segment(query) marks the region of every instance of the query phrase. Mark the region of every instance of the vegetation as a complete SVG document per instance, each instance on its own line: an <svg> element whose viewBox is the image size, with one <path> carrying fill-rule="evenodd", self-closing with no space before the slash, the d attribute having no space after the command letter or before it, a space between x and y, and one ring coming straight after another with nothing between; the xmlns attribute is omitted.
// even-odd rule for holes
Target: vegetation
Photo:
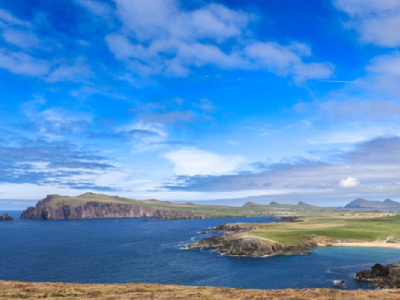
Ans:
<svg viewBox="0 0 400 300"><path fill-rule="evenodd" d="M400 290L365 290L347 291L332 289L310 289L294 290L290 289L278 290L250 290L227 288L201 287L149 284L138 284L134 283L124 284L90 284L58 283L32 283L5 281L0 281L0 299L112 299L180 299L205 299L212 300L235 299L259 300L264 299L335 299L339 300L361 299L400 299Z"/></svg>
<svg viewBox="0 0 400 300"><path fill-rule="evenodd" d="M393 238L398 237L400 229L400 216L393 213L375 212L359 212L345 213L336 211L334 212L310 212L304 215L304 222L288 223L290 222L277 223L254 224L259 230L248 232L248 234L270 239L281 243L287 246L301 246L300 237L313 236L350 240L365 241L383 241L388 238Z"/></svg>
<svg viewBox="0 0 400 300"><path fill-rule="evenodd" d="M326 211L331 209L318 208L314 207L306 207L294 205L281 205L277 204L267 205L259 205L256 207L238 207L215 205L197 205L192 203L178 204L167 201L160 201L152 199L148 200L139 200L131 199L115 196L108 196L100 194L86 193L75 197L55 195L51 195L52 201L50 204L54 209L59 208L65 205L77 206L87 202L113 203L132 204L151 208L155 210L159 210L166 211L170 210L177 211L191 211L199 215L204 215L204 217L218 217L263 216L269 216L273 215L298 212L319 211Z"/></svg>

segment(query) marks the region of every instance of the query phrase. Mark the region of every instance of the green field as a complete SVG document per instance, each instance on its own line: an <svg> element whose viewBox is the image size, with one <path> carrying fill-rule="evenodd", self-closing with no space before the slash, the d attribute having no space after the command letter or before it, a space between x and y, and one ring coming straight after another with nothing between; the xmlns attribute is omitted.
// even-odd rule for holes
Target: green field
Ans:
<svg viewBox="0 0 400 300"><path fill-rule="evenodd" d="M259 229L248 234L269 239L282 243L286 246L298 246L303 244L299 240L300 237L313 236L321 237L342 239L354 241L383 241L388 238L394 238L399 237L400 231L400 216L387 213L377 212L353 212L350 216L340 212L319 213L315 212L304 216L304 222L288 223L276 223L254 224Z"/></svg>

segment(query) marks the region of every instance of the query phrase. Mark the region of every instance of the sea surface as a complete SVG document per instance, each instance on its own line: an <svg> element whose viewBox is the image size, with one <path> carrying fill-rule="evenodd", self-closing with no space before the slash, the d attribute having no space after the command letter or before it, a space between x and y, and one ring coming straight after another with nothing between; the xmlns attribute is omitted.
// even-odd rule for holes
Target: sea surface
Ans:
<svg viewBox="0 0 400 300"><path fill-rule="evenodd" d="M186 244L211 235L200 235L199 231L228 222L271 222L271 218L263 217L160 221L140 219L65 220L61 221L18 221L19 211L7 211L17 220L13 222L0 222L0 280L11 280L51 282L104 283L117 283L136 282L204 286L216 286L266 289L335 287L332 280L345 279L344 289L370 288L369 284L356 281L352 279L356 271L369 268L377 262L385 264L400 261L400 250L379 248L333 247L314 249L312 255L286 257L278 256L259 258L226 256L206 250L184 249Z"/></svg>

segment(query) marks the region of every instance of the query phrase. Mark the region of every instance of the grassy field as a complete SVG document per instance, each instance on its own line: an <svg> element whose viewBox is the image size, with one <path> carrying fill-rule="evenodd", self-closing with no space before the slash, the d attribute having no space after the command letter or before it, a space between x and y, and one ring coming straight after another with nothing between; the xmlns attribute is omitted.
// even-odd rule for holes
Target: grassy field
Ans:
<svg viewBox="0 0 400 300"><path fill-rule="evenodd" d="M298 246L302 244L299 240L300 237L309 236L316 236L349 240L366 241L383 241L389 237L394 238L399 236L400 230L400 216L381 212L354 212L350 213L336 212L310 212L304 215L304 222L288 223L289 222L278 223L253 224L260 229L248 233L248 234L277 241L287 246Z"/></svg>
<svg viewBox="0 0 400 300"><path fill-rule="evenodd" d="M0 299L108 299L155 299L159 300L184 299L197 299L214 300L237 299L242 300L295 299L313 299L336 300L369 299L373 300L378 299L400 299L400 290L363 290L347 291L331 289L310 289L294 290L290 289L278 290L251 290L227 288L201 287L149 284L138 284L134 283L122 284L77 284L55 283L32 283L5 281L0 281Z"/></svg>

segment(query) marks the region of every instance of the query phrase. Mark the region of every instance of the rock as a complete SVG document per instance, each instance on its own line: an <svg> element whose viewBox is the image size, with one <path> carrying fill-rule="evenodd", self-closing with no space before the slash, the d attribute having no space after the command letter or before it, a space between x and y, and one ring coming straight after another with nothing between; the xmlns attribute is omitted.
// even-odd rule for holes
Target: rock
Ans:
<svg viewBox="0 0 400 300"><path fill-rule="evenodd" d="M368 281L372 283L375 288L400 288L400 263L395 264L390 264L386 266L379 264L375 264L370 270L366 270L356 273L354 279L362 281Z"/></svg>
<svg viewBox="0 0 400 300"><path fill-rule="evenodd" d="M0 221L13 221L14 219L6 213L2 216L0 216Z"/></svg>
<svg viewBox="0 0 400 300"><path fill-rule="evenodd" d="M201 232L202 233L221 232L228 233L244 231L255 230L257 229L257 227L252 225L246 224L231 224L227 223L229 224L222 224L210 230L206 230Z"/></svg>
<svg viewBox="0 0 400 300"><path fill-rule="evenodd" d="M285 247L280 243L271 240L258 237L234 234L219 236L203 239L197 242L188 245L188 248L216 248L216 251L225 254L239 256L246 256L259 257L273 255L297 255L310 254L311 252L309 248L305 247Z"/></svg>
<svg viewBox="0 0 400 300"><path fill-rule="evenodd" d="M251 208L263 206L263 205L258 204L253 202L247 202L243 205L242 206L242 207L247 208Z"/></svg>
<svg viewBox="0 0 400 300"><path fill-rule="evenodd" d="M287 222L302 222L305 221L299 218L301 217L297 216L274 216L275 221L276 220L279 220Z"/></svg>
<svg viewBox="0 0 400 300"><path fill-rule="evenodd" d="M333 281L334 285L339 286L345 285L343 284L345 283L344 280L335 280Z"/></svg>

